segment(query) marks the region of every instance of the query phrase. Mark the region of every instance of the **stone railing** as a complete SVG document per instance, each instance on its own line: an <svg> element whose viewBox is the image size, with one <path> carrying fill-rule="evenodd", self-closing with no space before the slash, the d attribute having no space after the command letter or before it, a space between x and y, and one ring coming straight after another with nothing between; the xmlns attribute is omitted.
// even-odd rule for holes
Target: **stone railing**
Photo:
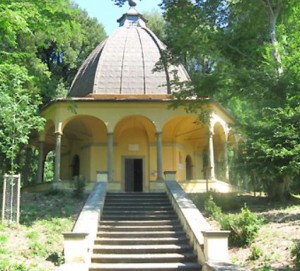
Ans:
<svg viewBox="0 0 300 271"><path fill-rule="evenodd" d="M229 261L228 242L229 231L219 231L213 230L199 210L176 181L172 180L166 176L166 189L169 196L183 226L190 239L195 251L197 254L199 263L203 266L202 271L223 270L240 270Z"/></svg>
<svg viewBox="0 0 300 271"><path fill-rule="evenodd" d="M63 234L64 238L64 248L65 264L59 267L58 271L80 271L87 271L91 260L92 250L93 245L97 234L98 225L101 213L103 209L105 197L106 196L107 184L106 180L102 180L96 184L94 188L91 192L73 228L72 232L68 232Z"/></svg>

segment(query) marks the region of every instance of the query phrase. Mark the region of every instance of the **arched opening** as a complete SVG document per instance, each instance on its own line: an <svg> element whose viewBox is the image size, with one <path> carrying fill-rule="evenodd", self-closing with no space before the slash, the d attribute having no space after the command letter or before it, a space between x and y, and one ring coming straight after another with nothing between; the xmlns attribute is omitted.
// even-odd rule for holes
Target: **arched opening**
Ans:
<svg viewBox="0 0 300 271"><path fill-rule="evenodd" d="M186 165L186 180L191 180L193 179L192 164L192 160L190 156L191 155L187 155L185 163Z"/></svg>
<svg viewBox="0 0 300 271"><path fill-rule="evenodd" d="M154 156L155 144L150 144L155 142L155 128L152 122L148 119L142 116L137 115L134 115L123 118L116 126L114 132L114 142L115 146L114 153L114 176L115 180L120 180L121 190L127 192L141 192L149 190L150 182L150 169L156 169L156 160L150 158L150 154Z"/></svg>
<svg viewBox="0 0 300 271"><path fill-rule="evenodd" d="M76 155L78 154L74 155L72 163L72 177L75 178L73 177L78 177L80 174L80 159L78 155Z"/></svg>
<svg viewBox="0 0 300 271"><path fill-rule="evenodd" d="M44 182L48 182L53 181L54 177L54 168L55 152L50 150L46 156L44 163L43 172L43 180Z"/></svg>

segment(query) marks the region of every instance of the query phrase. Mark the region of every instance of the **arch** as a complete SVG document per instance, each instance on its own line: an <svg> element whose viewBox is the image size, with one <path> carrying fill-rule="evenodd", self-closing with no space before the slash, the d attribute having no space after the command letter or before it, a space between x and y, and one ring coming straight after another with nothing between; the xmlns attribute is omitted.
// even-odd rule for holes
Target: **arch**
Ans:
<svg viewBox="0 0 300 271"><path fill-rule="evenodd" d="M149 141L155 141L155 136L156 128L155 124L151 120L144 116L140 115L131 115L123 118L117 123L114 129L114 136L115 140L119 140L123 133L125 131L129 129L134 129L144 131L147 136Z"/></svg>
<svg viewBox="0 0 300 271"><path fill-rule="evenodd" d="M193 166L192 159L190 155L187 155L185 160L186 172L186 180L192 180L193 178Z"/></svg>
<svg viewBox="0 0 300 271"><path fill-rule="evenodd" d="M62 126L63 133L66 137L73 138L82 139L91 138L94 140L100 140L104 141L106 140L107 128L104 122L96 117L89 115L77 115L70 118L65 121L64 122Z"/></svg>
<svg viewBox="0 0 300 271"><path fill-rule="evenodd" d="M106 161L107 132L107 128L104 122L96 117L89 115L75 115L65 121L62 125L62 134L63 132L61 147L61 178L65 180L71 180L75 176L79 175L88 180L95 180L97 171L106 169ZM78 158L74 158L77 154Z"/></svg>
<svg viewBox="0 0 300 271"><path fill-rule="evenodd" d="M164 124L163 129L163 140L167 142L176 141L189 141L198 148L202 149L204 145L207 145L207 127L199 122L197 116L193 115L180 115L182 116L177 116L170 119Z"/></svg>
<svg viewBox="0 0 300 271"><path fill-rule="evenodd" d="M43 178L44 182L48 182L53 181L54 177L54 166L55 152L53 151L49 151L46 156L45 158L43 170Z"/></svg>
<svg viewBox="0 0 300 271"><path fill-rule="evenodd" d="M154 123L144 116L138 115L130 115L132 116L127 116L119 121L115 127L114 134L114 151L115 179L120 180L122 191L145 191L149 190L149 182L148 182L150 174L150 169L156 169L156 159L151 159L150 156L155 158L156 147L154 143L156 140L156 131Z"/></svg>
<svg viewBox="0 0 300 271"><path fill-rule="evenodd" d="M189 114L191 115L180 115L169 119L163 127L163 134L162 138L164 146L164 155L168 157L168 161L164 161L168 168L176 169L177 174L176 175L178 179L184 181L188 178L203 178L203 165L204 167L203 158L204 154L208 147L208 130L207 126L199 122L197 115ZM193 154L193 161L186 160L187 157L191 158L191 154Z"/></svg>

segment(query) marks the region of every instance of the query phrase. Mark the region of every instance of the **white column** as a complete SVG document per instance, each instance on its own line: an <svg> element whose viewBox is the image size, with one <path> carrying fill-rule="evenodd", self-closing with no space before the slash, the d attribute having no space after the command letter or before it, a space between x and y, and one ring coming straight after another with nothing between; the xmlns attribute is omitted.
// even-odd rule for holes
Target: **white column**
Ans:
<svg viewBox="0 0 300 271"><path fill-rule="evenodd" d="M210 175L210 179L215 179L215 169L214 152L213 136L213 132L211 130L209 133L209 159Z"/></svg>
<svg viewBox="0 0 300 271"><path fill-rule="evenodd" d="M39 141L39 157L38 170L37 179L37 183L42 183L43 181L44 164L44 148L45 142L43 141Z"/></svg>
<svg viewBox="0 0 300 271"><path fill-rule="evenodd" d="M58 133L55 133L56 137L56 142L55 157L55 161L54 178L54 182L56 182L60 181L60 170L61 152L61 142L62 134L60 132L56 132Z"/></svg>
<svg viewBox="0 0 300 271"><path fill-rule="evenodd" d="M113 181L113 133L108 133L107 150L107 162L108 178L108 182Z"/></svg>
<svg viewBox="0 0 300 271"><path fill-rule="evenodd" d="M161 138L162 132L157 132L156 134L157 152L157 180L160 181L164 180L163 175L163 171L162 160L163 162L162 153L162 136Z"/></svg>
<svg viewBox="0 0 300 271"><path fill-rule="evenodd" d="M224 143L224 163L225 177L225 181L227 181L228 183L229 179L229 172L228 157L228 144L227 139Z"/></svg>

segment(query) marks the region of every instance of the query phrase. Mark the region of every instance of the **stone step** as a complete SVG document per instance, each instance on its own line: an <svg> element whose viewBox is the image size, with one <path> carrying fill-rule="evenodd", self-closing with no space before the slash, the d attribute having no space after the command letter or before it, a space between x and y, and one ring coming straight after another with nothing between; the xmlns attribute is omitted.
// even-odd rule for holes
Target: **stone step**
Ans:
<svg viewBox="0 0 300 271"><path fill-rule="evenodd" d="M106 198L126 198L163 198L165 199L167 195L165 192L157 192L153 193L149 192L148 193L140 192L132 192L134 193L128 192L121 193L117 192L119 193L107 193Z"/></svg>
<svg viewBox="0 0 300 271"><path fill-rule="evenodd" d="M153 215L162 215L167 214L165 215L170 215L170 211L166 210L109 210L111 211L104 210L102 215L104 216L107 215L140 215L144 216Z"/></svg>
<svg viewBox="0 0 300 271"><path fill-rule="evenodd" d="M147 232L146 231L136 232L110 232L100 231L97 233L97 237L99 238L103 237L122 238L138 238L142 237L147 238L157 237L155 238L164 237L168 237L166 238L173 237L185 237L186 235L184 231L163 231L155 232L151 231Z"/></svg>
<svg viewBox="0 0 300 271"><path fill-rule="evenodd" d="M191 246L187 244L178 245L172 244L170 245L94 245L93 252L95 254L113 254L111 253L118 254L139 254L160 253L176 253L193 252Z"/></svg>
<svg viewBox="0 0 300 271"><path fill-rule="evenodd" d="M166 193L109 193L106 198L103 210L99 224L97 236L94 243L92 262L89 271L122 270L134 271L135 270L153 271L158 270L164 271L177 270L201 270L201 266L197 262L197 258L192 248L175 211Z"/></svg>
<svg viewBox="0 0 300 271"><path fill-rule="evenodd" d="M142 244L176 244L187 243L189 240L184 236L181 236L177 237L151 237L145 238L147 237L131 238L127 238L125 237L121 238L105 237L101 237L97 238L96 237L95 244L112 244L121 245Z"/></svg>
<svg viewBox="0 0 300 271"><path fill-rule="evenodd" d="M153 227L154 226L145 225L147 226L142 225L136 226L138 225L125 225L127 226L122 225L118 225L110 226L106 225L102 225L97 229L100 231L108 231L112 232L125 231L129 232L136 231L146 231L150 232L155 231L177 230L179 230L182 228L181 225L161 225Z"/></svg>
<svg viewBox="0 0 300 271"><path fill-rule="evenodd" d="M107 206L105 209L106 212L115 211L132 211L130 210L137 211L141 210L144 211L160 211L160 210L164 211L173 212L173 207L169 204L170 205L165 205L155 206L148 204L150 205L125 205L121 204L118 206Z"/></svg>
<svg viewBox="0 0 300 271"><path fill-rule="evenodd" d="M99 223L99 225L104 225L111 226L122 225L127 226L125 225L131 226L129 225L134 225L138 226L143 225L153 226L166 225L179 225L180 223L181 222L177 219L173 219L173 220L168 219L166 220L128 220L130 221L125 220L121 221L109 220L101 220Z"/></svg>
<svg viewBox="0 0 300 271"><path fill-rule="evenodd" d="M189 271L199 271L201 270L201 266L197 263L121 263L117 264L105 263L92 263L90 269L88 270L93 271L115 271L119 270L126 271L142 271L140 270L147 271L176 271L180 270Z"/></svg>
<svg viewBox="0 0 300 271"><path fill-rule="evenodd" d="M195 254L193 253L187 253L183 254L177 253L167 253L159 254L161 253L158 253L154 254L100 254L95 254L92 258L92 262L95 263L112 263L110 262L117 263L145 263L149 262L154 263L163 263L167 262L172 263L176 262L181 263L188 262L195 262L197 258Z"/></svg>
<svg viewBox="0 0 300 271"><path fill-rule="evenodd" d="M177 216L174 214L153 214L145 216L146 215L140 214L119 214L121 215L109 214L107 213L102 215L102 219L105 220L113 220L117 221L128 220L140 220L142 221L143 219L147 220L151 219L152 220L174 219L177 219Z"/></svg>
<svg viewBox="0 0 300 271"><path fill-rule="evenodd" d="M114 200L116 201L105 201L105 203L107 206L108 207L118 207L122 208L127 207L131 208L138 207L158 207L162 206L167 207L171 207L172 205L167 201L137 201L133 200L129 201L120 201Z"/></svg>

